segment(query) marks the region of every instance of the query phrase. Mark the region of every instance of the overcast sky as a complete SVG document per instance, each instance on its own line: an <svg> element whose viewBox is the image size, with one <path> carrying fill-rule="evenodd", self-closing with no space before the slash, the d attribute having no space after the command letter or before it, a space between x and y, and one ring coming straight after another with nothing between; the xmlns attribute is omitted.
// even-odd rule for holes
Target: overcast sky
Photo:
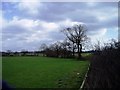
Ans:
<svg viewBox="0 0 120 90"><path fill-rule="evenodd" d="M2 24L2 50L8 50L19 51L23 49L30 50L38 50L38 49L42 43L50 44L56 41L60 41L64 40L65 36L60 31L61 28L74 25L75 24L85 24L88 30L88 35L91 39L94 44L97 40L107 41L112 38L116 39L117 41L118 35L118 3L116 2L93 2L65 2L2 2L2 10L0 10L0 12L2 12L1 20L0 20Z"/></svg>

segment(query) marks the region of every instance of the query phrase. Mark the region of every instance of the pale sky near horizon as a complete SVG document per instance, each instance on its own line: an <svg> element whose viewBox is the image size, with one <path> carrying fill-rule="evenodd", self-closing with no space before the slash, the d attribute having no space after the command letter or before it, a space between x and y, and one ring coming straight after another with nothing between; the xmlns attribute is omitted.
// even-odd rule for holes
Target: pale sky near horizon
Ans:
<svg viewBox="0 0 120 90"><path fill-rule="evenodd" d="M50 44L56 41L60 41L64 40L65 36L64 34L60 32L60 28L62 27L71 26L75 24L79 24L81 23L85 24L88 30L88 35L91 39L91 41L95 44L96 40L100 40L104 42L106 42L112 38L117 40L118 36L118 3L116 2L2 2L2 8L0 12L2 12L1 20L2 26L2 50L4 51L8 50L19 51L23 49L28 50L38 50L41 44L43 43Z"/></svg>

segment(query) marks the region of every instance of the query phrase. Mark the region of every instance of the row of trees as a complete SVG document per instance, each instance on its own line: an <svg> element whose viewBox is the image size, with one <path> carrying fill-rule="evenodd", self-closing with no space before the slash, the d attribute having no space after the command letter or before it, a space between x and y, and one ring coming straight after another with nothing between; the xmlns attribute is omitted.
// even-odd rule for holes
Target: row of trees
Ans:
<svg viewBox="0 0 120 90"><path fill-rule="evenodd" d="M18 52L14 52L14 53L10 51L10 50L5 53L2 54L10 56L11 55L19 55L23 56L30 55L39 55L41 52L44 56L55 57L62 57L64 58L73 57L77 56L79 60L81 57L81 55L83 47L89 40L89 38L88 38L86 33L87 31L87 29L85 25L78 24L80 25L75 25L71 27L67 27L61 30L62 33L66 36L65 40L62 41L64 42L60 42L58 41L53 44L52 44L49 46L45 45L47 44L42 44L40 48L41 50L42 51L32 52L24 50L19 53Z"/></svg>
<svg viewBox="0 0 120 90"><path fill-rule="evenodd" d="M60 57L67 58L75 56L74 55L71 50L72 50L73 47L71 43L66 40L62 41L64 42L57 42L53 44L52 44L49 46L45 45L47 44L42 44L40 48L41 48L44 56L55 57Z"/></svg>
<svg viewBox="0 0 120 90"><path fill-rule="evenodd" d="M87 30L87 28L83 25L79 24L81 25L73 25L75 26L65 28L60 31L66 36L66 39L62 42L57 42L53 44L48 47L46 44L42 44L41 47L41 48L44 53L44 55L48 56L57 57L74 57L75 55L76 50L77 52L77 56L79 60L81 57L81 56L83 45L85 45L87 41L88 42L90 40L87 36L86 34Z"/></svg>
<svg viewBox="0 0 120 90"><path fill-rule="evenodd" d="M0 55L5 56L39 56L43 53L40 51L31 51L23 50L19 52L16 51L14 52L10 50L5 51L7 52L0 52L1 53L3 53Z"/></svg>

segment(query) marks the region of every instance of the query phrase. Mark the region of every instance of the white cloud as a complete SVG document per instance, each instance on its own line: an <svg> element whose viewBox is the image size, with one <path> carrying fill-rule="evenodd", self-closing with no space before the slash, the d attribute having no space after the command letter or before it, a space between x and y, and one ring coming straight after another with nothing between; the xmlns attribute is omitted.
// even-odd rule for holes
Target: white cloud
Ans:
<svg viewBox="0 0 120 90"><path fill-rule="evenodd" d="M104 28L100 29L96 31L90 31L90 35L88 35L91 39L91 41L93 44L97 42L98 40L102 42L100 43L103 43L107 41L108 40L106 36L105 37L107 30L107 28Z"/></svg>
<svg viewBox="0 0 120 90"><path fill-rule="evenodd" d="M58 24L51 22L43 22L42 20L41 25L45 30L49 32L50 31L54 31L58 30L58 26L59 28Z"/></svg>
<svg viewBox="0 0 120 90"><path fill-rule="evenodd" d="M61 21L57 23L51 22L47 22L38 20L26 19L21 19L18 17L14 16L12 20L8 22L8 20L4 26L3 33L4 44L7 45L7 44L11 46L13 45L14 43L14 46L23 47L21 46L26 46L26 45L31 43L35 44L33 43L38 43L42 41L52 41L51 43L55 41L57 37L62 38L58 36L62 35L62 33L60 33L60 25L65 26L63 25L67 26L67 25L71 26L75 24L81 23L83 22L74 22L70 20L66 19L68 20ZM12 44L12 45L10 45L11 43L8 44L8 42L15 42L13 43ZM17 44L21 42L23 44ZM60 35L56 35L58 32L59 34ZM53 33L57 33L55 34Z"/></svg>
<svg viewBox="0 0 120 90"><path fill-rule="evenodd" d="M2 10L0 10L0 24L2 24Z"/></svg>
<svg viewBox="0 0 120 90"><path fill-rule="evenodd" d="M89 7L93 7L97 5L98 2L94 2L94 0L90 1L92 2L86 2L86 3Z"/></svg>
<svg viewBox="0 0 120 90"><path fill-rule="evenodd" d="M98 16L98 20L101 21L105 21L107 18L104 16Z"/></svg>
<svg viewBox="0 0 120 90"><path fill-rule="evenodd" d="M118 12L117 14L118 10L117 8L109 7L109 10L108 8L98 9L100 11L94 11L95 15L99 21L104 21L102 22L107 21L108 21L116 17L118 17Z"/></svg>
<svg viewBox="0 0 120 90"><path fill-rule="evenodd" d="M63 28L65 27L69 27L73 26L77 24L86 24L82 22L73 21L69 19L68 19L58 22L59 26Z"/></svg>
<svg viewBox="0 0 120 90"><path fill-rule="evenodd" d="M109 28L116 27L116 21L118 16L117 9L112 3L92 3L94 2L86 3L41 3L37 0L36 0L33 2L32 2L28 0L26 1L22 0L21 2L13 3L12 4L10 3L4 4L3 9L4 7L4 18L1 19L3 24L3 34L4 44L8 49L11 48L12 48L13 50L14 46L18 46L18 48L25 47L29 46L29 48L39 44L40 46L40 43L45 42L47 43L47 41L53 42L56 40L63 40L64 37L62 36L59 30L64 28L65 27L73 26L75 24L86 24L90 33L89 32L91 38L93 42L98 39L103 39L105 40L109 37L105 37L106 34ZM15 43L10 43L10 42L14 42ZM92 8L92 12L91 10Z"/></svg>
<svg viewBox="0 0 120 90"><path fill-rule="evenodd" d="M27 13L33 15L37 15L39 13L39 9L42 4L38 1L40 0L36 0L33 2L32 2L28 1L30 2L22 0L22 2L19 2L17 6L19 10L24 11L24 13Z"/></svg>
<svg viewBox="0 0 120 90"><path fill-rule="evenodd" d="M60 31L59 31L62 25L62 27L72 26L76 24L85 24L81 22L76 22L69 19L63 20L65 21L60 21L57 23L51 22L47 22L38 20L26 19L21 19L18 17L13 17L13 19L6 24L6 25L4 26L8 28L3 30L12 30L14 28L16 28L16 32L11 32L11 31L7 33L3 33L3 35L6 35L6 41L5 39L4 44L8 43L9 40L9 42L12 41L10 42L17 40L17 42L15 43L13 44L16 44L17 43L18 47L19 46L19 42L25 42L21 45L24 46L26 44L34 43L38 43L42 41L52 41L54 42L57 37L55 37L60 35L56 35L53 39L52 33L56 33L57 34L56 32L60 33ZM103 39L107 31L107 28L103 28L95 31L91 31L88 33L90 33L89 37L91 38L92 42L96 42L96 40L101 39ZM13 38L9 38L9 36L7 39L7 34L8 36L10 32L11 33ZM10 28L12 25L13 27L10 29ZM24 30L26 31L23 31Z"/></svg>

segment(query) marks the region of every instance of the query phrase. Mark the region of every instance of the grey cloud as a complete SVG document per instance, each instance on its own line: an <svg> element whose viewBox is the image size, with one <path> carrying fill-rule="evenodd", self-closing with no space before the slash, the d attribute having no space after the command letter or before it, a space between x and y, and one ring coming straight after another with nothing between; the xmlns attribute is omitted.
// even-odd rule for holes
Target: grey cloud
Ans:
<svg viewBox="0 0 120 90"><path fill-rule="evenodd" d="M75 21L77 20L78 21L82 21L87 20L85 21L91 21L91 20L94 21L91 19L89 20L87 19L89 18L93 18L94 19L95 17L86 12L87 9L87 11L89 10L86 5L85 3L45 3L45 5L47 9L42 8L44 9L40 11L40 14L38 18L46 21L61 21L67 18L69 18ZM78 11L79 9L79 13Z"/></svg>
<svg viewBox="0 0 120 90"><path fill-rule="evenodd" d="M24 36L21 37L14 37L13 39L10 39L10 40L5 40L5 41L4 40L2 45L2 50L5 50L6 51L6 50L12 50L12 51L21 51L22 50L25 49L25 50L39 50L39 48L42 43L46 43L47 45L51 44L53 42L53 40L44 40L44 41L43 40L40 40L40 41L26 42L25 38L24 38ZM23 38L22 37L23 37ZM55 41L55 40L54 41Z"/></svg>
<svg viewBox="0 0 120 90"><path fill-rule="evenodd" d="M68 13L71 12L72 12L76 10L89 11L91 12L91 13L88 14L91 14L92 13L93 10L97 10L95 11L103 9L103 11L106 7L107 8L109 12L111 8L113 8L117 7L117 2L102 2L96 3L96 5L92 7L91 7L86 3L88 2L59 2L61 3L57 2L52 3L48 2L43 2L45 3L41 3L42 5L43 6L38 9L39 13L36 17L36 15L33 16L27 13L27 11L23 13L22 11L18 10L17 5L15 5L15 4L19 4L20 3L11 4L13 3L8 3L12 5L12 6L11 8L7 6L11 6L6 3L5 4L7 5L3 5L3 10L7 10L5 9L9 10L13 9L14 11L18 11L17 13L13 12L15 13L13 13L12 14L16 13L14 14L17 14L18 13L18 16L23 16L23 17L25 16L27 18L36 18L43 19L47 21L48 20L51 18L51 20L53 19L52 16L59 17L55 19L61 20L59 19L62 15L67 14L66 16L70 16L73 15ZM50 18L49 19L44 17L49 17L50 15Z"/></svg>
<svg viewBox="0 0 120 90"><path fill-rule="evenodd" d="M110 27L112 28L113 27L118 27L118 17L113 17L115 18L112 18L109 20L105 22L103 22L103 26L107 25L105 26ZM105 24L104 25L104 23L105 23Z"/></svg>
<svg viewBox="0 0 120 90"><path fill-rule="evenodd" d="M5 40L14 38L16 36L11 35L13 34L5 33L7 34L3 33L2 34L2 41L6 41Z"/></svg>
<svg viewBox="0 0 120 90"><path fill-rule="evenodd" d="M111 18L110 20L100 22L92 23L87 23L86 25L88 29L88 31L97 31L98 29L105 28L114 28L118 27L118 21L117 17L113 17L115 18Z"/></svg>
<svg viewBox="0 0 120 90"><path fill-rule="evenodd" d="M26 30L27 29L21 26L16 25L13 25L9 26L3 27L2 32L2 39L3 41L8 39L12 39L18 36L19 35L22 35L24 33L30 33ZM21 36L21 37L22 37L23 36Z"/></svg>
<svg viewBox="0 0 120 90"><path fill-rule="evenodd" d="M2 33L10 33L14 35L15 34L20 34L25 32L26 30L27 29L23 27L18 25L9 25L11 26L4 27L2 31Z"/></svg>
<svg viewBox="0 0 120 90"><path fill-rule="evenodd" d="M26 18L24 19L40 20L48 22L52 22L55 23L66 20L67 18L71 20L72 21L85 23L87 27L89 32L96 32L100 30L102 28L110 28L117 27L118 22L117 21L117 16L111 16L108 20L104 21L99 21L98 16L98 14L109 16L115 14L113 13L117 13L117 3L108 3L110 2L104 3L106 2L100 3L96 3L96 5L90 6L86 3L69 3L67 2L61 3L55 2L57 3L41 3L42 5L42 7L38 9L38 12L40 12L36 15L31 15L26 12L23 11L19 11L17 7L15 7L14 6L19 3L12 4L12 6L15 8L7 8L11 5L7 4L6 3L7 7L4 4L3 10L7 12L4 14L8 14L3 17L5 17L9 15L9 18L12 18L13 16L17 16L21 19ZM30 35L34 32L29 32L27 29L27 28L17 25L14 25L3 28L2 34L4 43L3 45L3 49L5 49L5 50L9 48L12 50L16 50L27 49L32 50L30 49L35 49L34 46L36 46L36 50L39 47L41 43L51 43L51 42L64 39L64 35L62 33L58 32L50 32L48 36L48 37L53 40L41 40L30 42L32 43L26 42L26 37L30 37ZM40 25L34 28L36 31L39 27L39 30L43 30L43 29ZM6 11L11 9L12 13ZM7 40L10 39L12 40ZM13 42L15 43L10 43Z"/></svg>
<svg viewBox="0 0 120 90"><path fill-rule="evenodd" d="M16 14L21 17L23 17L33 19L35 20L36 19L42 20L48 22L56 22L64 20L67 18L68 18L74 21L87 22L87 23L90 22L98 22L96 15L96 12L108 14L108 15L111 14L111 10L115 8L117 8L117 3L111 2L105 2L95 3L97 4L91 7L87 4L87 2L61 2L62 3L56 2L52 3L48 2L43 2L45 3L41 3L42 5L43 6L38 9L38 12L40 12L36 15L31 15L27 13L27 11L23 13L23 12L18 10L17 8L16 7L16 12L17 10L19 11ZM23 14L20 14L21 13Z"/></svg>
<svg viewBox="0 0 120 90"><path fill-rule="evenodd" d="M118 2L99 2L99 8L111 8L118 7Z"/></svg>
<svg viewBox="0 0 120 90"><path fill-rule="evenodd" d="M50 32L49 35L49 37L56 41L60 40L64 40L65 36L65 34L64 36L62 32Z"/></svg>

